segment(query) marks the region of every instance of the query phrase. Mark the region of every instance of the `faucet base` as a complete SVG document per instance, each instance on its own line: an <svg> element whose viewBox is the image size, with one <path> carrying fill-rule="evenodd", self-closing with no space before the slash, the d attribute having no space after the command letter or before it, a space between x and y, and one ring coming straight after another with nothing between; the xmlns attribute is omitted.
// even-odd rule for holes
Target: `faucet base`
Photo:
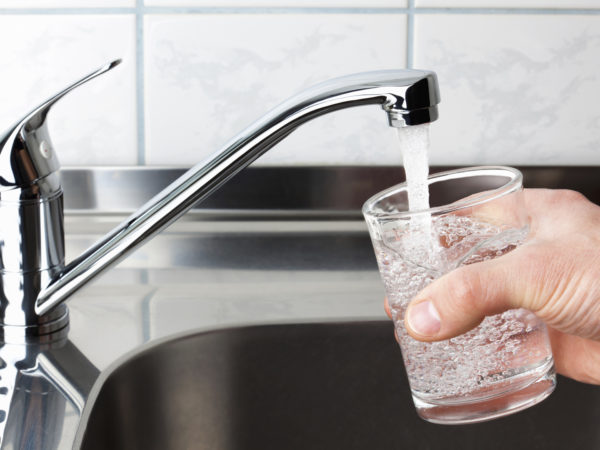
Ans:
<svg viewBox="0 0 600 450"><path fill-rule="evenodd" d="M69 314L67 306L63 304L53 310L48 314L38 317L38 323L30 325L22 325L0 324L0 344L13 344L34 342L39 343L52 341L59 337L64 335L68 330L69 318Z"/></svg>

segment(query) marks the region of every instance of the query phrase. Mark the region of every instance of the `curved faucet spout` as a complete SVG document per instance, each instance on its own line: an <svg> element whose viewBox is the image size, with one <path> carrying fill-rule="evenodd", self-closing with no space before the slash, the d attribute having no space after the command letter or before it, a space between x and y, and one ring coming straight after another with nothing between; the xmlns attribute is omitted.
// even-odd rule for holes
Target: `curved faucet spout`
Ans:
<svg viewBox="0 0 600 450"><path fill-rule="evenodd" d="M102 271L121 259L178 218L199 201L204 199L232 177L304 123L314 118L337 110L361 105L380 104L388 115L389 125L397 127L415 125L436 120L439 95L436 77L433 72L412 70L398 70L364 73L335 79L315 86L291 98L276 108L235 137L219 152L194 167L160 193L105 237L64 268L39 295L35 305L35 312L40 315L47 314Z"/></svg>

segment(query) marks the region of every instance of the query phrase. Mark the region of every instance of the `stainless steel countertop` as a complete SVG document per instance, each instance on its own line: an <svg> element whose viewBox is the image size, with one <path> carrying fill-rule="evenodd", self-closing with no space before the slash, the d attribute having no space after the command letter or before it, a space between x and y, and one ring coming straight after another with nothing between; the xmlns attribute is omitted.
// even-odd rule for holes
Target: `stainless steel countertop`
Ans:
<svg viewBox="0 0 600 450"><path fill-rule="evenodd" d="M78 293L69 301L70 325L66 347L79 359L80 368L65 363L66 377L77 385L80 404L57 400L52 410L30 411L41 406L31 389L17 385L6 426L2 448L64 449L74 447L81 418L89 409L88 395L96 391L109 372L139 348L178 334L238 325L381 319L385 318L382 306L383 292L369 238L359 208L370 195L402 179L402 170L397 168L249 168L199 209L195 209L148 244ZM66 212L67 260L77 256L182 171L175 169L107 169L68 169L63 172ZM526 184L538 186L579 188L597 201L596 168L532 168L525 171ZM46 398L65 396L63 391L47 382L42 390ZM50 421L43 414L59 415Z"/></svg>
<svg viewBox="0 0 600 450"><path fill-rule="evenodd" d="M277 222L267 221L204 221L192 214L186 221L175 225L86 288L68 303L71 314L70 339L98 368L104 369L119 356L146 342L184 331L244 324L347 318L383 317L382 302L383 290L370 249L365 227L362 222L334 221L335 227L328 221ZM66 224L67 228L80 230L69 232L68 254L77 254L101 234L81 229L92 222L92 218L70 217ZM94 219L93 224L94 232L110 227L111 221L106 218Z"/></svg>

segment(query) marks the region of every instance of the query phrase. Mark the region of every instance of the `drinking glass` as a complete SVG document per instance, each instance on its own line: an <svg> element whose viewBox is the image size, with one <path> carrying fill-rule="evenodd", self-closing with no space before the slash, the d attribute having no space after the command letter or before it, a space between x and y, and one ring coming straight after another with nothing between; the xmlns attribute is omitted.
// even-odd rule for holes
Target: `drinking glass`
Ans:
<svg viewBox="0 0 600 450"><path fill-rule="evenodd" d="M408 189L405 183L397 185L375 195L365 203L363 210L384 284L411 389L413 400L418 414L427 421L444 424L461 424L479 422L511 414L540 402L554 390L556 379L548 334L545 324L533 313L523 309L516 309L488 317L476 328L458 337L434 343L424 343L411 338L404 328L404 317L407 306L417 293L434 280L458 267L499 257L525 243L529 229L528 217L523 198L522 174L514 168L486 166L460 169L433 175L428 178L430 209L418 211L408 211Z"/></svg>

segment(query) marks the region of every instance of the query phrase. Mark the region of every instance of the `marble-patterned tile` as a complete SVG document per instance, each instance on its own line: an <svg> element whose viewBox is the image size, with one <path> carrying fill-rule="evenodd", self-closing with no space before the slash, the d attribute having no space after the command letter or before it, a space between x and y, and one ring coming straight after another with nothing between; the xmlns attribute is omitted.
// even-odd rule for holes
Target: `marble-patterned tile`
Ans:
<svg viewBox="0 0 600 450"><path fill-rule="evenodd" d="M123 58L123 63L108 73L71 92L54 106L48 117L51 137L62 165L112 165L135 164L137 160L136 104L135 87L135 16L115 15L0 15L0 59L3 63L0 78L0 131L6 129L32 109L83 76L116 58Z"/></svg>
<svg viewBox="0 0 600 450"><path fill-rule="evenodd" d="M406 58L406 16L400 14L218 14L214 15L152 15L145 18L145 69L147 162L151 164L190 165L213 153L236 134L276 105L299 90L332 77L357 72L404 67ZM306 124L259 160L259 164L342 164L397 163L399 156L394 131L387 126L387 118L378 107L364 107L334 113Z"/></svg>
<svg viewBox="0 0 600 450"><path fill-rule="evenodd" d="M175 6L210 7L317 7L321 8L342 7L365 7L374 8L381 7L406 8L408 4L408 0L174 0L145 0L145 5L150 6L157 6L170 7Z"/></svg>
<svg viewBox="0 0 600 450"><path fill-rule="evenodd" d="M574 8L600 8L600 3L596 0L415 0L415 7L432 7L455 8L461 7L474 8L543 8L553 8L571 9Z"/></svg>
<svg viewBox="0 0 600 450"><path fill-rule="evenodd" d="M600 76L597 68L600 57L600 16L570 15L416 15L414 66L438 72L442 101L439 120L431 126L432 136L431 162L439 164L471 165L476 164L577 165L600 165Z"/></svg>

